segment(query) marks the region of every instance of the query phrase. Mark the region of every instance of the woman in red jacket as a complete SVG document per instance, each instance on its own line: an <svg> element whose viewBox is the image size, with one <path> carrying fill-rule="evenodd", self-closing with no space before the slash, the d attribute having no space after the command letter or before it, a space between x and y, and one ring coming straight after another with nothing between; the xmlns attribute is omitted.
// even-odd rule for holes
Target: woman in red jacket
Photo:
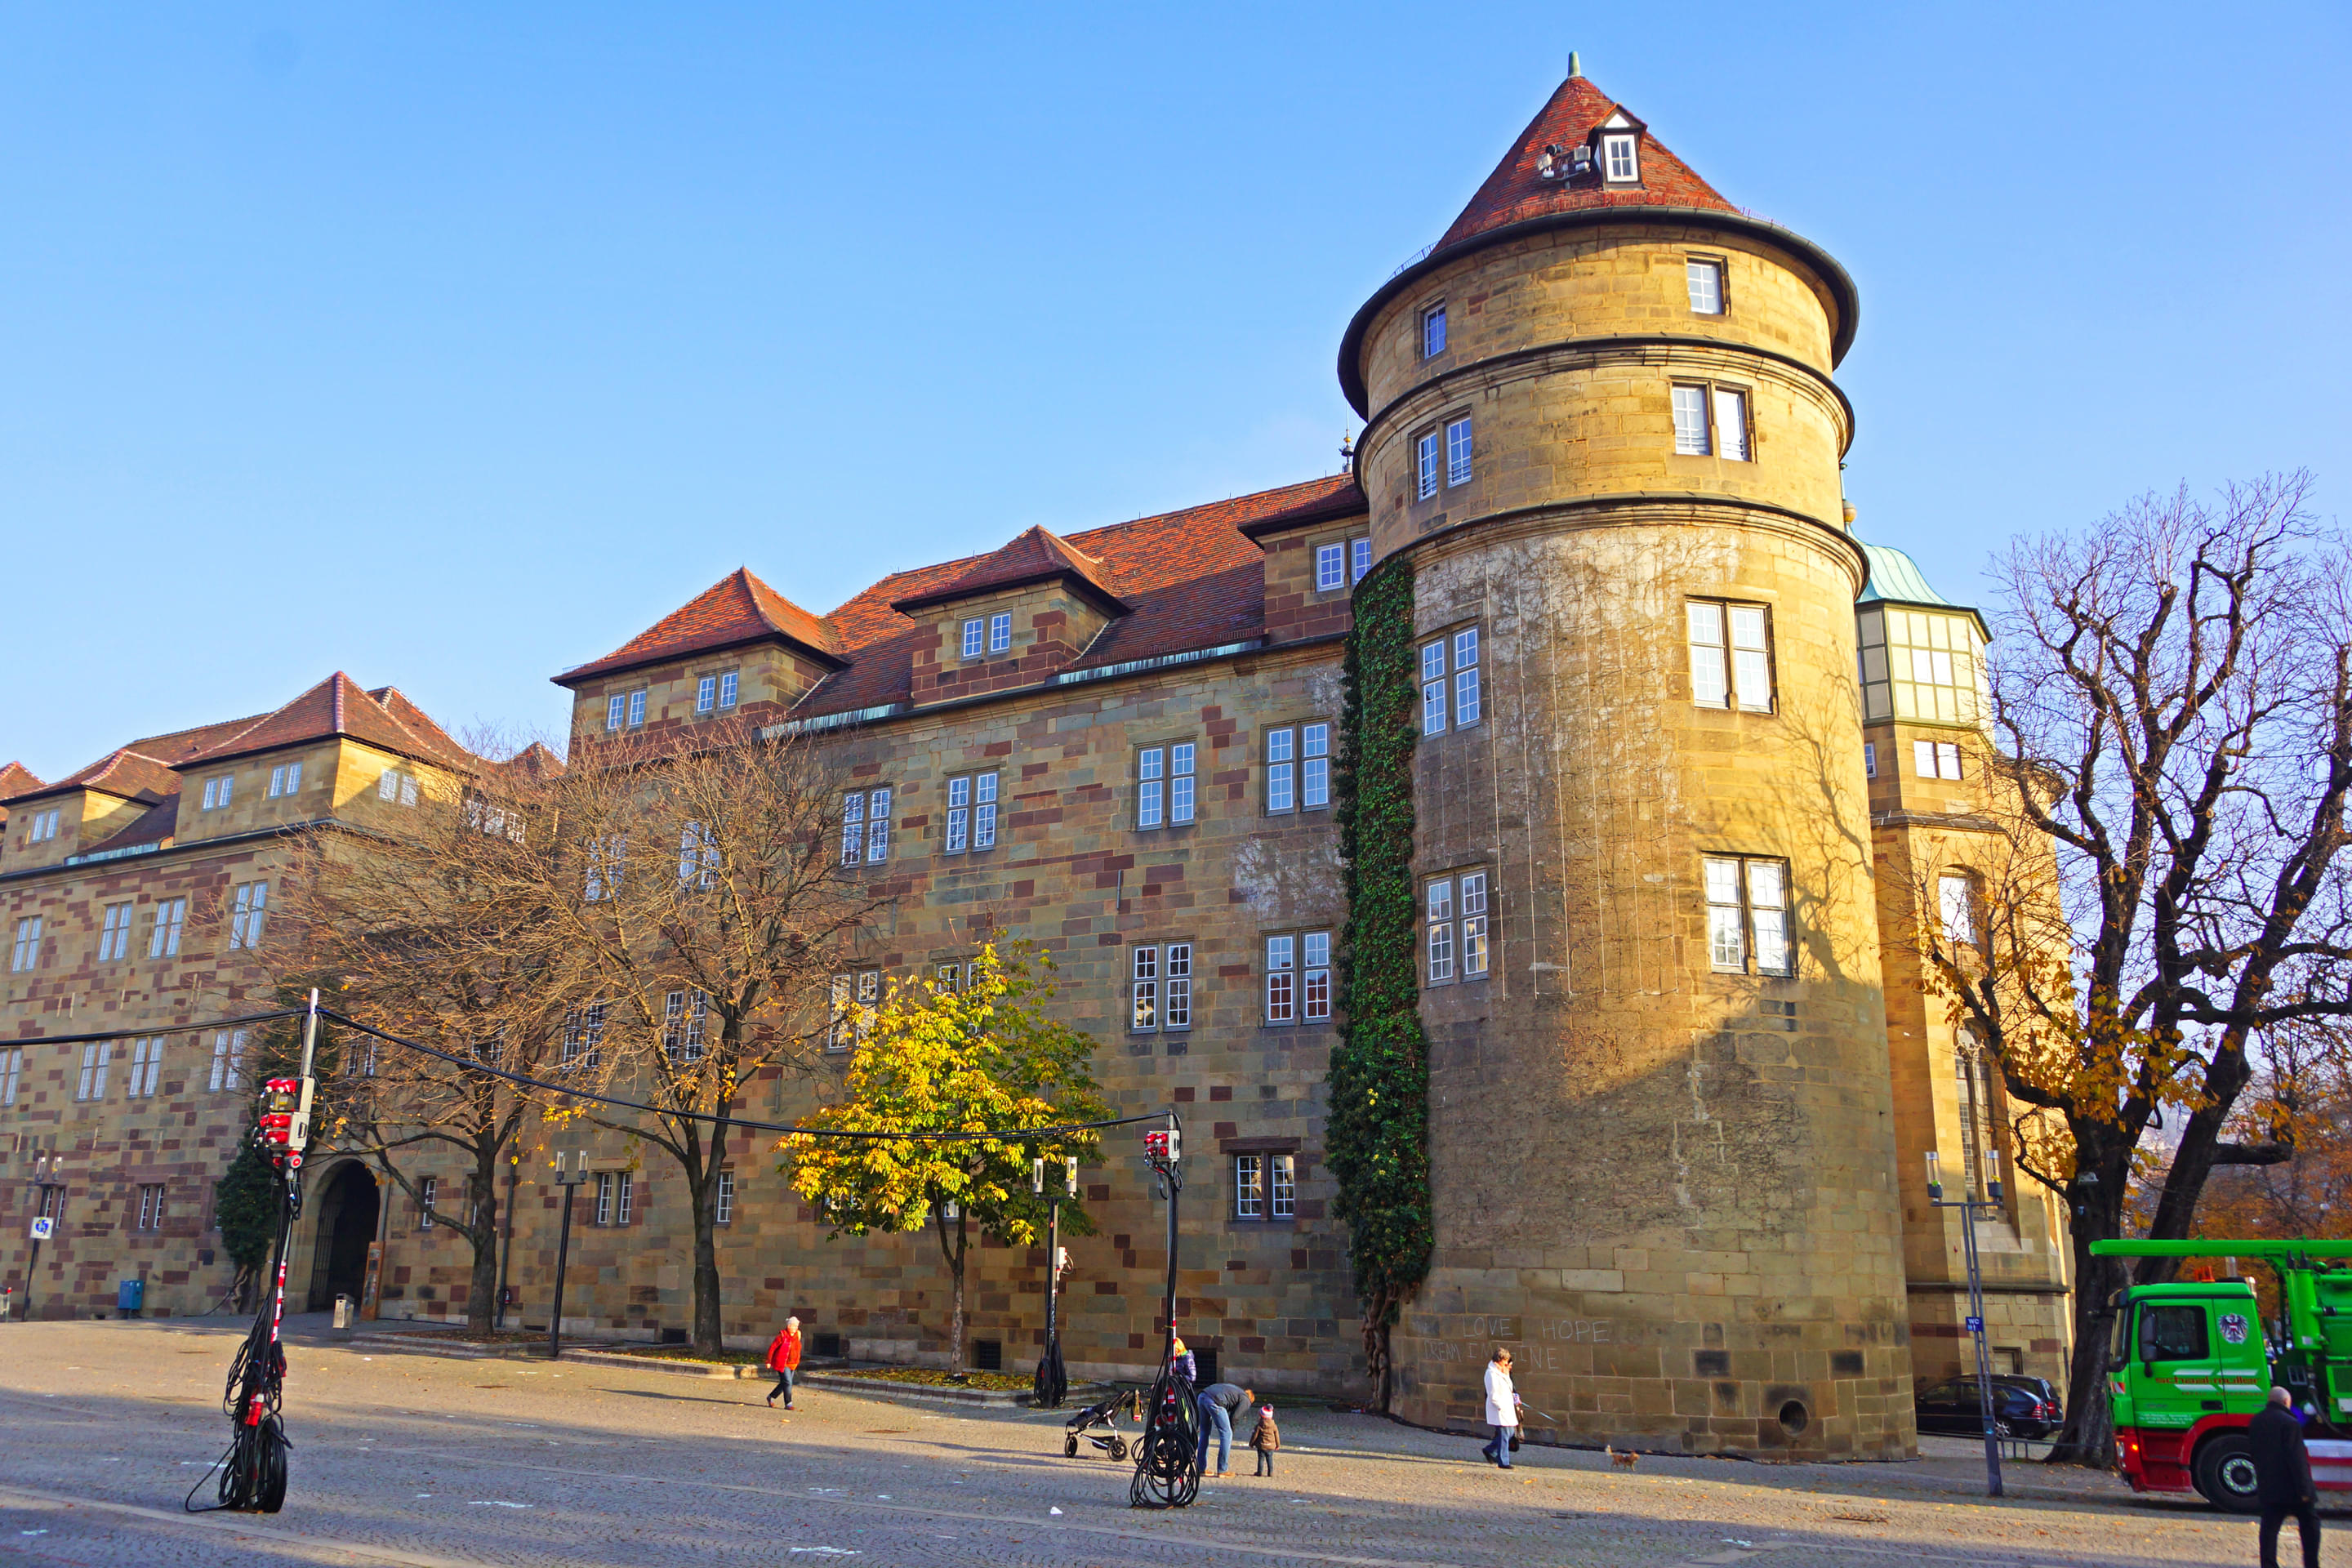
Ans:
<svg viewBox="0 0 2352 1568"><path fill-rule="evenodd" d="M787 1317L784 1326L767 1349L766 1364L778 1373L779 1381L767 1398L767 1405L772 1408L779 1394L785 1398L784 1410L793 1409L793 1372L800 1365L803 1349L799 1318Z"/></svg>

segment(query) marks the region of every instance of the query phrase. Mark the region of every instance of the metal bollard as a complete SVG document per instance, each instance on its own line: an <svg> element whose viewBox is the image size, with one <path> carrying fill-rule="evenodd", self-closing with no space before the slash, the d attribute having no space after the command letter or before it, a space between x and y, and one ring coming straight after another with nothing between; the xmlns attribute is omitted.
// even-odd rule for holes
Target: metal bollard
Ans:
<svg viewBox="0 0 2352 1568"><path fill-rule="evenodd" d="M335 1330L345 1331L352 1329L354 1305L352 1298L347 1294L338 1294L335 1299L332 1325Z"/></svg>

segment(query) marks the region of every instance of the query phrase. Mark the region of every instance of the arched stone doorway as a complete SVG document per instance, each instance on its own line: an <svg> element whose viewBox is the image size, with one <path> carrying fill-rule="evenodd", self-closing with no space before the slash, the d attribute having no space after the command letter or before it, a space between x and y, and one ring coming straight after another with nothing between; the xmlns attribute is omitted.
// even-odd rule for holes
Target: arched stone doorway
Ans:
<svg viewBox="0 0 2352 1568"><path fill-rule="evenodd" d="M380 1210L379 1186L362 1164L356 1161L347 1161L336 1168L317 1193L313 1265L307 1300L308 1310L331 1309L338 1293L359 1299L363 1286L368 1249L375 1237Z"/></svg>

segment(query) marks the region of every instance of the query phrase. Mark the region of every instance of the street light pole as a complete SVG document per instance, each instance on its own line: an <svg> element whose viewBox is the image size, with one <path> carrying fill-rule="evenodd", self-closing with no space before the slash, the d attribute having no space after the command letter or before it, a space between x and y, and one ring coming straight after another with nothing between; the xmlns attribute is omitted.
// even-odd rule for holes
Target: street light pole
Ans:
<svg viewBox="0 0 2352 1568"><path fill-rule="evenodd" d="M1054 1195L1049 1213L1048 1267L1045 1348L1038 1367L1033 1391L1038 1407L1059 1408L1067 1394L1067 1378L1058 1342L1057 1300L1059 1281L1066 1267L1066 1258L1059 1242L1059 1209L1065 1197L1076 1197L1076 1157L1065 1157L1065 1188ZM1045 1190L1045 1160L1041 1156L1033 1160L1033 1192L1041 1197Z"/></svg>
<svg viewBox="0 0 2352 1568"><path fill-rule="evenodd" d="M562 1211L560 1229L559 1252L550 1326L550 1361L560 1359L561 1324L568 1257L568 1243L575 1191L587 1176L584 1149L569 1154L557 1153L555 1180L562 1191Z"/></svg>
<svg viewBox="0 0 2352 1568"><path fill-rule="evenodd" d="M1952 1201L1943 1198L1937 1155L1933 1150L1926 1153L1927 1184L1931 1206L1959 1210L1961 1218L1969 1304L1967 1326L1974 1342L1990 1496L2003 1496L1997 1419L1985 1324L1979 1257L1975 1228L1979 1214L1988 1218L2001 1211L2003 1197L1996 1152L1988 1149L1985 1155L1987 1198L1976 1198L1971 1188L1964 1187L1964 1196Z"/></svg>

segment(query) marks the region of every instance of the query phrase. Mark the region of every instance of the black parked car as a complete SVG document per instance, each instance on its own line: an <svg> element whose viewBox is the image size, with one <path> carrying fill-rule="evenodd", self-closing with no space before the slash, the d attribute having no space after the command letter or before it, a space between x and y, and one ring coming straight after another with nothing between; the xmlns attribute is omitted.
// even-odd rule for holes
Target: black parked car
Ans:
<svg viewBox="0 0 2352 1568"><path fill-rule="evenodd" d="M2024 1438L2044 1438L2060 1425L2060 1407L2032 1385L2042 1380L2005 1376L1992 1380L1997 1435ZM1917 1394L1914 1400L1920 1432L1974 1436L1983 1431L1983 1417L1979 1384L1974 1377L1948 1380Z"/></svg>
<svg viewBox="0 0 2352 1568"><path fill-rule="evenodd" d="M2063 1402L2062 1394L2056 1384L2047 1379L2019 1374L1997 1374L1991 1378L1994 1383L2022 1388L2034 1394L2050 1407L2049 1419L2053 1426L2063 1422Z"/></svg>

